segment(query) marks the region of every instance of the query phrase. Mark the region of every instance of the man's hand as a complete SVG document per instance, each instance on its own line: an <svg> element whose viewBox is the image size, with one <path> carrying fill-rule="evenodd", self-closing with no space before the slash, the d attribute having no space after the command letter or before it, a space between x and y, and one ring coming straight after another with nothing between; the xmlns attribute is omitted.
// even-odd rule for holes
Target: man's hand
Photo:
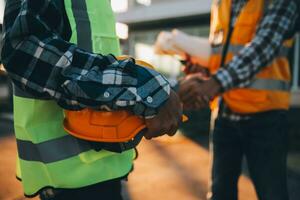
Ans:
<svg viewBox="0 0 300 200"><path fill-rule="evenodd" d="M185 60L181 61L184 66L183 67L183 72L188 75L191 74L197 73L201 73L203 76L207 77L211 76L210 75L208 68L201 66L197 64L193 63L191 57L188 55L187 54Z"/></svg>
<svg viewBox="0 0 300 200"><path fill-rule="evenodd" d="M178 96L172 89L170 95L170 96L168 101L166 103L160 110L158 114L154 118L148 119L145 120L147 129L148 129L146 133L145 134L145 138L147 139L151 139L166 134L170 136L173 136L177 131L182 119L182 105Z"/></svg>
<svg viewBox="0 0 300 200"><path fill-rule="evenodd" d="M203 75L208 77L209 75L209 70L206 68L196 64L192 64L192 63L187 62L184 64L183 71L184 73L188 75L188 74L201 73Z"/></svg>
<svg viewBox="0 0 300 200"><path fill-rule="evenodd" d="M211 100L220 93L221 88L220 84L215 80L216 79L203 77L203 75L201 74L195 74L188 76L180 82L179 95L181 99L184 104L184 108L188 110L193 109L200 109L204 108L208 106L210 101Z"/></svg>

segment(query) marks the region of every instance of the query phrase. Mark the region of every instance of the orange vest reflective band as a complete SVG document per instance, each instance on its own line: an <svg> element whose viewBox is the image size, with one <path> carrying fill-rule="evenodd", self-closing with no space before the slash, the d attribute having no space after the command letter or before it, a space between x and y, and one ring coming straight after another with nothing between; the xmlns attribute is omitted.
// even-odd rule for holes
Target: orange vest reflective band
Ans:
<svg viewBox="0 0 300 200"><path fill-rule="evenodd" d="M90 141L100 142L115 143L120 143L132 141L140 132L146 128L144 120L138 116L134 115L128 111L97 111L89 109L85 109L80 111L65 111L65 115L64 126L65 130L70 134L78 138ZM136 64L153 69L153 66L143 61L136 60ZM187 116L183 116L183 121L187 120ZM121 56L117 59L123 59L127 57ZM136 143L137 145L139 141Z"/></svg>
<svg viewBox="0 0 300 200"><path fill-rule="evenodd" d="M289 109L290 93L290 84L291 76L289 63L287 57L288 51L292 46L293 40L287 40L284 43L280 51L277 56L270 65L266 67L256 75L253 81L248 87L240 89L233 89L227 92L222 96L227 106L234 112L244 114L261 112L278 109ZM256 29L262 18L268 1L260 0L248 0L237 19L227 52L226 63L230 62L234 56L243 48L252 41L256 33ZM212 6L210 38L210 41L212 45L212 54L209 67L211 72L214 73L217 71L221 64L222 49L225 44L229 30L231 4L231 0L215 0Z"/></svg>

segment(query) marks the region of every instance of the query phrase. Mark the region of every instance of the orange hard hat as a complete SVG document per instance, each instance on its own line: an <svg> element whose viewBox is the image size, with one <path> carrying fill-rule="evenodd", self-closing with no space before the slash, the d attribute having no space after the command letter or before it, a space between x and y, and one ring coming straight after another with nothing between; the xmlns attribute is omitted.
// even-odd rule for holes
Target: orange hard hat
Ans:
<svg viewBox="0 0 300 200"><path fill-rule="evenodd" d="M79 111L75 111L65 110L64 129L70 134L78 138L85 140L97 142L118 143L127 142L133 139L139 133L146 128L144 119L128 111L101 111L89 109L88 108ZM136 64L141 66L150 68L154 69L154 67L148 63L140 60L136 60ZM124 59L129 57L122 56L117 58L120 60ZM183 116L183 121L187 121L187 117Z"/></svg>

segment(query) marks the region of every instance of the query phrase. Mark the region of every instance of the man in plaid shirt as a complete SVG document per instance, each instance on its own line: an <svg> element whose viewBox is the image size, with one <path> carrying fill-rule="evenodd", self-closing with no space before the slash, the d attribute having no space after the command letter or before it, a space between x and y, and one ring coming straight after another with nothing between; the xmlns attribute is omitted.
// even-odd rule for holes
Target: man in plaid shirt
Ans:
<svg viewBox="0 0 300 200"><path fill-rule="evenodd" d="M117 60L114 55L101 55L79 47L75 44L69 42L72 32L69 19L66 12L66 5L63 0L8 0L6 4L4 22L3 45L1 59L9 76L12 80L17 91L30 96L28 99L54 100L62 108L72 110L79 110L85 108L112 110L128 110L145 120L147 130L144 136L149 139L166 134L171 135L175 134L181 121L181 104L177 95L170 87L169 82L160 74L154 70L145 68L136 64L134 59ZM43 199L70 199L64 196L73 195L72 199L121 199L120 190L121 177L115 180L104 182L99 182L94 186L87 186L83 189L77 187L73 190L59 190L59 196L55 198L56 190L51 190L48 195L48 190L42 190ZM88 175L99 169L91 167L93 163L105 162L102 167L109 170L108 177L120 176L123 171L113 172L114 168L120 168L123 166L110 166L115 163L127 163L129 155L122 160L117 158L118 154L106 153L102 151L100 157L106 157L104 161L98 158L87 164L83 162L81 167L88 166L84 169L90 170ZM57 152L64 155L66 153L62 147L51 152L51 148L45 149L49 154ZM77 0L71 4L85 5L89 1ZM77 142L74 148L83 148L81 153L87 151ZM111 7L105 8L99 7L97 11L101 12L101 9L108 9L111 14ZM31 163L35 161L28 156L27 161ZM61 160L59 156L56 162L49 161L51 165ZM17 108L20 116L22 105ZM106 5L94 1L94 5ZM114 159L114 162L109 162L108 157ZM29 195L33 195L36 191L30 191ZM71 150L70 158L78 155L73 155ZM85 26L90 21L84 20ZM39 114L48 116L46 112ZM33 145L33 141L25 141ZM109 24L109 27L114 27L114 24ZM51 185L41 185L46 188ZM27 124L32 123L28 119ZM39 131L44 132L43 127ZM103 173L100 168L99 174ZM61 127L63 122L57 126ZM114 22L110 18L109 22ZM29 148L24 150L28 152Z"/></svg>
<svg viewBox="0 0 300 200"><path fill-rule="evenodd" d="M242 156L246 156L251 177L254 183L259 199L268 200L272 200L279 199L284 200L288 199L286 180L287 133L287 127L286 110L273 110L265 112L250 114L242 114L232 111L223 99L221 100L219 113L213 135L213 154L214 152L212 175L212 188L211 199L216 200L234 200L238 198L237 191L238 178L241 172ZM182 82L179 93L183 102L187 108L198 109L205 107L212 98L220 94L239 88L245 88L251 85L256 75L263 70L277 57L284 41L289 33L293 29L297 16L296 5L293 0L276 0L272 1L264 1L267 5L262 18L256 28L256 33L252 40L237 53L228 63L221 67L210 77L203 79L203 75L196 72L201 71L201 67L196 68L192 65L187 67L186 71L191 72L196 74L191 75ZM248 0L233 0L231 3L231 21L230 26L234 27L238 18L247 4L256 1ZM222 0L217 2L221 5L224 0ZM237 26L233 31L239 31ZM248 10L248 14L252 12ZM246 19L250 21L254 19Z"/></svg>
<svg viewBox="0 0 300 200"><path fill-rule="evenodd" d="M66 15L54 5L59 3L53 3L49 7L49 2L43 0L31 4L27 7L20 9L21 5L21 1L11 1L7 3L4 19L3 46L1 59L5 67L15 86L24 90L39 98L47 98L55 100L62 108L72 110L79 110L87 107L98 109L101 107L112 110L129 109L135 114L146 119L150 129L147 136L149 138L168 132L171 128L174 134L175 127L174 124L167 124L162 133L161 127L153 126L159 115L166 112L172 116L178 115L178 113L171 111L181 107L173 106L179 104L177 96L172 90L167 80L160 74L153 70L139 66L135 63L134 59L117 60L113 55L102 55L89 52L79 48L74 44L68 42L71 32ZM43 6L48 6L47 11L43 9L39 16L33 16L31 9L38 9ZM52 20L44 20L44 17L54 16ZM171 102L176 103L170 108L168 108ZM110 96L105 98L104 93ZM25 6L26 1L22 2Z"/></svg>

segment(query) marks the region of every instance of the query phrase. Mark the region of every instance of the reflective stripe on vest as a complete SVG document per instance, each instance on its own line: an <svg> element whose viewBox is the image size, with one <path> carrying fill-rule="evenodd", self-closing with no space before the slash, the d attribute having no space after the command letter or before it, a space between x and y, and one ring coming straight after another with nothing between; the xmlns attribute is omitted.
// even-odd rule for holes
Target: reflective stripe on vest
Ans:
<svg viewBox="0 0 300 200"><path fill-rule="evenodd" d="M31 161L36 161L46 163L51 163L63 160L77 155L92 149L89 143L85 141L77 139L67 134L66 136L56 139L44 142L38 144L34 144L30 141L17 140L19 158L24 160Z"/></svg>
<svg viewBox="0 0 300 200"><path fill-rule="evenodd" d="M228 53L231 53L235 55L239 53L245 46L241 45L234 45L230 44L228 48ZM215 55L221 55L224 47L224 45L216 45L218 46L213 46L212 49L212 54ZM283 46L282 46L279 51L278 56L287 57L289 53L290 49L289 47Z"/></svg>
<svg viewBox="0 0 300 200"><path fill-rule="evenodd" d="M247 88L262 90L279 91L289 92L290 88L290 82L280 80L262 79L255 79Z"/></svg>
<svg viewBox="0 0 300 200"><path fill-rule="evenodd" d="M53 101L35 97L15 87L14 92L14 119L19 158L18 162L20 171L17 176L22 179L23 188L26 195L32 195L42 188L48 187L61 188L78 188L121 177L126 175L132 169L132 161L135 156L134 150L130 150L122 153L115 153L103 150L99 152L92 150L88 142L82 141L71 136L63 130L63 110ZM110 5L109 0L64 0L66 12L72 29L72 34L70 42L77 43L79 47L87 50L93 50L95 53L120 55L119 42L115 32L115 20Z"/></svg>

